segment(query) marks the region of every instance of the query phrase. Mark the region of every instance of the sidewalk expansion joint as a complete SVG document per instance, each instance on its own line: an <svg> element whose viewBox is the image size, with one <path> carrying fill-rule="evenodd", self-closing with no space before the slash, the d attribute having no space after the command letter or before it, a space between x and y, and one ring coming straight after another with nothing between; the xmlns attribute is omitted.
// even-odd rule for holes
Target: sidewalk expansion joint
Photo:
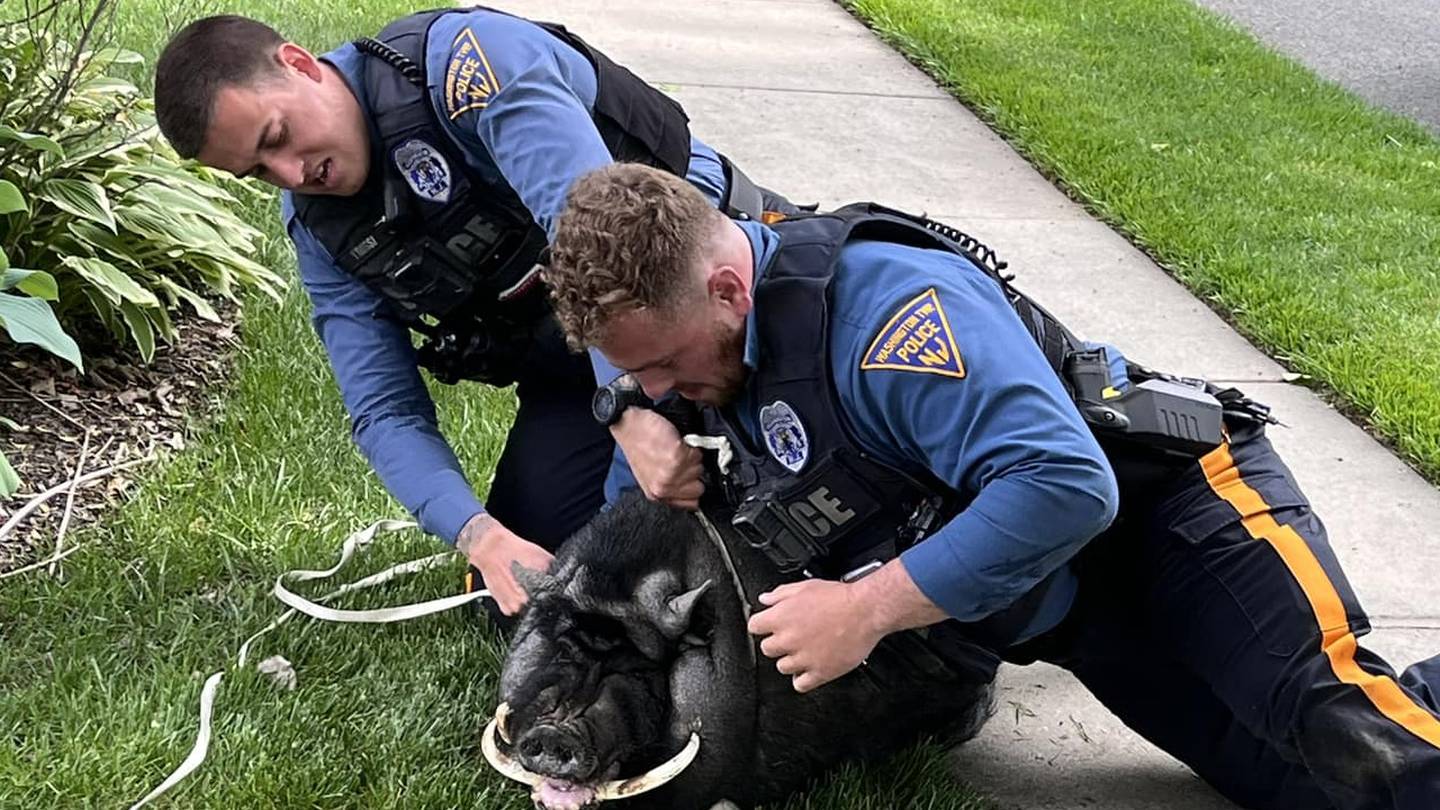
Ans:
<svg viewBox="0 0 1440 810"><path fill-rule="evenodd" d="M1072 212L1063 210L1058 210L1049 216L990 214L956 214L925 211L919 212L926 216L946 223L992 222L1045 224L1094 222L1093 217L1083 211Z"/></svg>
<svg viewBox="0 0 1440 810"><path fill-rule="evenodd" d="M1372 629L1379 630L1435 630L1440 631L1440 617L1434 616L1412 616L1370 615L1369 619Z"/></svg>
<svg viewBox="0 0 1440 810"><path fill-rule="evenodd" d="M663 87L733 90L747 90L769 92L825 95L855 97L936 101L959 103L952 97L947 95L925 94L886 93L860 91L766 86L742 84L710 83L659 80L653 84Z"/></svg>

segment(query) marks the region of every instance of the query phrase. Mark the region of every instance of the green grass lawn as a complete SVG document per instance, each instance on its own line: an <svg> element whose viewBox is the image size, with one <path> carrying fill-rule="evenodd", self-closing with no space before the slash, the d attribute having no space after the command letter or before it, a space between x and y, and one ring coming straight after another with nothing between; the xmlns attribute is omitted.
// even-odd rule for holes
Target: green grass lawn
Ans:
<svg viewBox="0 0 1440 810"><path fill-rule="evenodd" d="M1284 363L1330 390L1433 480L1440 480L1440 293L1440 143L1419 125L1368 105L1255 42L1249 35L1182 0L1116 0L1068 3L1049 0L842 0L1000 131L1024 154L1094 212L1130 236L1192 289L1230 316L1245 334Z"/></svg>
<svg viewBox="0 0 1440 810"><path fill-rule="evenodd" d="M246 309L241 353L221 413L198 427L193 447L148 473L136 499L98 526L70 538L89 547L66 561L63 583L34 573L0 583L0 807L126 807L146 793L180 762L193 744L200 687L207 674L230 665L242 641L282 612L267 591L280 571L329 566L341 538L379 516L403 516L351 445L346 419L317 340L307 323L308 305L297 285L280 306L253 300ZM527 808L525 793L491 773L478 754L479 724L493 707L495 678L503 651L478 621L457 612L387 627L319 624L299 618L261 640L252 651L252 668L229 673L219 689L210 759L159 806L247 808L295 807ZM942 753L924 747L881 768L851 771L789 807L960 810L982 806L969 791L945 779ZM386 20L423 5L381 0L320 4L251 0L242 9L318 50L380 27ZM482 485L494 462L514 407L509 393L464 386L436 391L444 426L465 466ZM124 42L153 59L174 26L225 6L192 7L151 0L125 0L116 26ZM459 564L346 600L346 607L373 607L454 593L462 570ZM389 536L354 568L365 572L435 551L435 541L413 533ZM265 260L293 277L293 261L272 200L247 213L270 237ZM283 692L253 670L253 662L278 653L296 665L298 689Z"/></svg>

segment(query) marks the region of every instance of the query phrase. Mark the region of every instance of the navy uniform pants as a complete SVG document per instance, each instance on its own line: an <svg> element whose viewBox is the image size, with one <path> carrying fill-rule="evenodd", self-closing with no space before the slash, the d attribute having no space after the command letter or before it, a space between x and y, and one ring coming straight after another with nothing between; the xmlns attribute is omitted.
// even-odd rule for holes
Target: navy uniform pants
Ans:
<svg viewBox="0 0 1440 810"><path fill-rule="evenodd" d="M498 521L519 536L552 551L596 514L604 502L604 483L612 463L615 445L608 429L594 421L590 405L597 384L588 355L569 351L558 328L553 326L536 341L527 360L527 369L515 387L519 407L494 473L485 507Z"/></svg>
<svg viewBox="0 0 1440 810"><path fill-rule="evenodd" d="M587 354L570 354L557 327L536 340L527 359L525 372L516 385L518 408L496 467L486 502L487 512L515 534L552 551L596 514L604 503L604 483L612 465L615 445L608 429L598 424L591 415L590 403L597 384ZM493 600L485 599L479 605L503 633L509 630L514 620L501 615ZM465 592L486 587L478 570L471 566L464 580Z"/></svg>
<svg viewBox="0 0 1440 810"><path fill-rule="evenodd" d="M588 361L582 357L585 384L568 386L529 386L523 382L517 386L518 411L497 465L486 508L502 524L515 533L552 551L596 514L604 502L603 484L611 465L615 445L608 430L594 421L589 408L596 384Z"/></svg>
<svg viewBox="0 0 1440 810"><path fill-rule="evenodd" d="M1385 661L1356 644L1370 625L1328 544L1325 529L1257 424L1231 425L1229 442L1175 474L1127 480L1117 460L1123 497L1120 518L1075 561L1081 582L1076 605L1058 628L1010 651L1005 657L1020 663L1039 658L1067 668L1125 724L1182 761L1238 805L1249 808L1435 810L1440 807L1440 655L1397 675Z"/></svg>

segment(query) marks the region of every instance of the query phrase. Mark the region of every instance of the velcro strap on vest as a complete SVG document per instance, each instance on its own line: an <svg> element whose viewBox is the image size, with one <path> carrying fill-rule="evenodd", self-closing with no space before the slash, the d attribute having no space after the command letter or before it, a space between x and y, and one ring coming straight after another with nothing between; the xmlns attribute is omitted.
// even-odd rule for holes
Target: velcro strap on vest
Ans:
<svg viewBox="0 0 1440 810"><path fill-rule="evenodd" d="M724 155L719 155L726 181L726 188L721 208L727 216L736 219L760 221L764 214L764 200L762 192L747 176Z"/></svg>

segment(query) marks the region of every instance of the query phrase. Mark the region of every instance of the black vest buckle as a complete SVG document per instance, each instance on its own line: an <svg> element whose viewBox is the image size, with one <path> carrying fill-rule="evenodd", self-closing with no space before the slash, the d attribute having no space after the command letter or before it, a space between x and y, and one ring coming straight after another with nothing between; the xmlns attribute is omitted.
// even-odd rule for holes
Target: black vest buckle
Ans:
<svg viewBox="0 0 1440 810"><path fill-rule="evenodd" d="M791 519L784 506L775 496L775 490L768 490L743 500L732 518L731 523L751 546L765 554L781 572L790 573L802 570L825 550L817 543L809 539L806 532Z"/></svg>

